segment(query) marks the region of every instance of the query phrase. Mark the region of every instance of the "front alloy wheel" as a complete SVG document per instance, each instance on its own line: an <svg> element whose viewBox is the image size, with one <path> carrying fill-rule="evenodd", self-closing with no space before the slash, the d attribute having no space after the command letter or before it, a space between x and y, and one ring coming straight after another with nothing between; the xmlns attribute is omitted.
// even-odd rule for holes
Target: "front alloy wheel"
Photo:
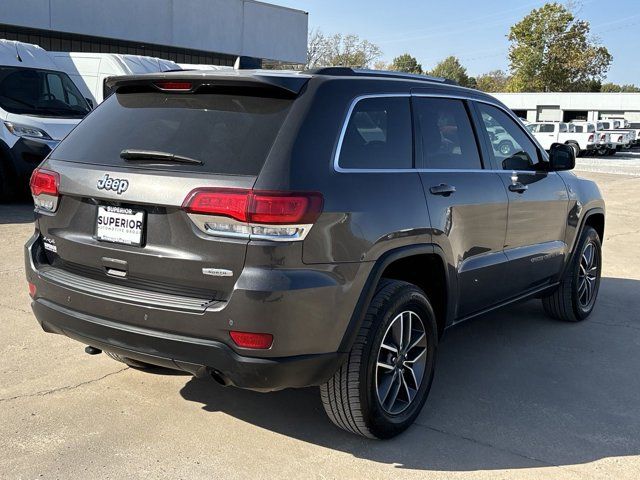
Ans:
<svg viewBox="0 0 640 480"><path fill-rule="evenodd" d="M586 310L591 308L596 299L600 268L599 261L599 256L596 251L597 246L592 241L588 241L584 247L580 260L578 275L578 300L582 308Z"/></svg>
<svg viewBox="0 0 640 480"><path fill-rule="evenodd" d="M565 271L556 290L542 299L544 308L548 315L561 320L575 322L583 320L589 316L594 309L599 289L602 264L601 240L596 230L590 226L586 226L580 236L570 262Z"/></svg>

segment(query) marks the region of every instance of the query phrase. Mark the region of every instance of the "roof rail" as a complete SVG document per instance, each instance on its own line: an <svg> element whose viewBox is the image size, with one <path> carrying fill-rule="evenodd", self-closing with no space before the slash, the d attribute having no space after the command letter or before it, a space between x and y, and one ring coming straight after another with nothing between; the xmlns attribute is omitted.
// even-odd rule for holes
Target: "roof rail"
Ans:
<svg viewBox="0 0 640 480"><path fill-rule="evenodd" d="M391 78L411 79L441 83L451 85L458 85L458 83L452 80L433 76L386 70L358 69L348 67L334 66L332 67L323 67L309 70L303 73L307 73L317 75L340 76L377 76Z"/></svg>

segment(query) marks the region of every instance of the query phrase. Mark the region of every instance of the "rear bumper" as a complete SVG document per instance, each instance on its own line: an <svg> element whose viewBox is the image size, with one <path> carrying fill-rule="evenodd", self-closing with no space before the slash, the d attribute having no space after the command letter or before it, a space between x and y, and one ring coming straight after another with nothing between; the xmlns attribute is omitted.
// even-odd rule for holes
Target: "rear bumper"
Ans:
<svg viewBox="0 0 640 480"><path fill-rule="evenodd" d="M213 370L230 384L242 388L264 391L319 385L326 382L344 361L346 354L335 353L276 358L253 358L239 355L221 342L192 338L117 324L106 320L80 313L41 298L32 301L32 308L39 323L46 332L62 334L82 343L151 364L188 372L197 376L204 376Z"/></svg>
<svg viewBox="0 0 640 480"><path fill-rule="evenodd" d="M36 318L45 331L65 335L82 343L151 364L182 370L200 376L213 370L228 383L242 388L265 391L325 384L345 360L347 353L339 352L339 344L346 329L339 321L345 294L340 283L329 283L326 275L317 271L304 276L297 270L296 290L291 279L280 280L280 286L270 275L278 272L268 271L263 275L254 271L251 285L237 285L231 298L223 307L217 306L199 311L139 303L124 296L106 298L107 289L90 291L74 283L62 283L46 273L46 268L41 262L44 247L41 235L37 231L25 246L25 267L27 280L35 285L37 290L32 306ZM229 335L230 324L240 331L272 333L276 340L270 350L235 349ZM264 290L269 284L274 292Z"/></svg>

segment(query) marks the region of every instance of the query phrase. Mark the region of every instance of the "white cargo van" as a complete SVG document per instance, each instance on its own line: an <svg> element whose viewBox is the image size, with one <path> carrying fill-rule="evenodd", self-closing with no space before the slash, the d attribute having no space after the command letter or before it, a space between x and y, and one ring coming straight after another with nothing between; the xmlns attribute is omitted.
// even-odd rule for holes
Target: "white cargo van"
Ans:
<svg viewBox="0 0 640 480"><path fill-rule="evenodd" d="M187 70L222 70L233 71L235 67L229 66L214 65L204 64L195 64L179 63L178 65L180 69Z"/></svg>
<svg viewBox="0 0 640 480"><path fill-rule="evenodd" d="M69 75L86 97L90 98L95 105L100 104L109 93L104 90L105 79L116 76L161 72L181 69L179 65L172 61L158 58L145 56L99 53L61 52L48 52L56 66Z"/></svg>
<svg viewBox="0 0 640 480"><path fill-rule="evenodd" d="M47 52L38 46L19 42L0 39L0 199L28 189L28 183L31 173L44 158L77 124L92 108L68 75L55 66Z"/></svg>

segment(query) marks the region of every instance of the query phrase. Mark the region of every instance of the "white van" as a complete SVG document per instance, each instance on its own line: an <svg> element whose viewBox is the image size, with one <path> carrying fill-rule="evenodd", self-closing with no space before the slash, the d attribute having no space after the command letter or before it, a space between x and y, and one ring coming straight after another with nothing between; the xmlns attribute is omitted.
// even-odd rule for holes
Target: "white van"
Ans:
<svg viewBox="0 0 640 480"><path fill-rule="evenodd" d="M68 134L91 109L90 104L71 79L54 64L46 51L38 46L0 38L0 199L28 189L28 183L31 173L51 150Z"/></svg>
<svg viewBox="0 0 640 480"><path fill-rule="evenodd" d="M178 65L180 69L187 70L220 70L233 71L235 67L231 66L212 65L204 64L193 64L179 63Z"/></svg>
<svg viewBox="0 0 640 480"><path fill-rule="evenodd" d="M48 52L56 66L69 75L86 97L90 98L95 105L100 104L109 93L104 90L105 79L116 76L161 72L181 69L175 62L158 58L145 56L99 53L64 52Z"/></svg>

